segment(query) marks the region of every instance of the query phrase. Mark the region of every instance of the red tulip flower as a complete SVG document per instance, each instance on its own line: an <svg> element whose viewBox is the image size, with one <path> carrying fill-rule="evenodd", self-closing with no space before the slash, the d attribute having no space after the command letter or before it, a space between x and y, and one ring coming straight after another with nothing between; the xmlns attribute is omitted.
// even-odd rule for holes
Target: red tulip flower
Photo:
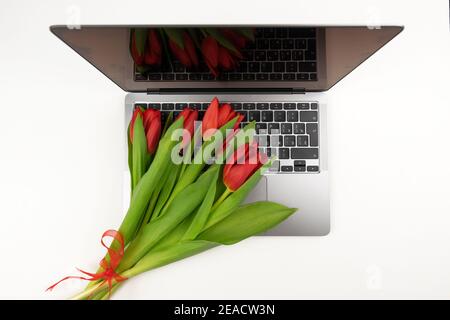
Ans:
<svg viewBox="0 0 450 320"><path fill-rule="evenodd" d="M266 156L258 151L258 146L255 141L250 144L247 143L241 146L228 158L223 170L223 181L228 190L232 192L236 191L239 187L245 183L267 160Z"/></svg>
<svg viewBox="0 0 450 320"><path fill-rule="evenodd" d="M205 138L205 134L207 130L212 130L207 133L207 137L211 136L214 132L214 130L221 127L233 119L238 115L238 118L233 128L233 129L237 129L244 116L238 113L228 104L224 104L221 106L219 106L219 100L215 97L207 109L203 118L202 127L202 133Z"/></svg>
<svg viewBox="0 0 450 320"><path fill-rule="evenodd" d="M184 108L182 112L179 114L175 120L178 120L182 115L184 119L183 125L184 129L190 134L188 135L183 135L183 147L187 145L192 137L193 137L194 131L194 126L195 122L198 118L198 110L191 108Z"/></svg>
<svg viewBox="0 0 450 320"><path fill-rule="evenodd" d="M188 68L190 68L193 66L197 66L199 62L198 59L194 43L193 41L187 32L183 32L183 44L184 48L182 48L173 40L169 38L169 46L171 50L176 57L182 64Z"/></svg>
<svg viewBox="0 0 450 320"><path fill-rule="evenodd" d="M162 48L159 36L156 30L154 29L150 29L148 33L148 36L146 49L144 59L146 64L151 65L157 65L161 64L162 50Z"/></svg>
<svg viewBox="0 0 450 320"><path fill-rule="evenodd" d="M223 47L219 47L219 54L218 58L219 64L222 68L223 70L227 70L226 71L235 69L236 65L236 62L230 53L227 49Z"/></svg>
<svg viewBox="0 0 450 320"><path fill-rule="evenodd" d="M143 115L143 121L147 142L147 146L149 154L154 154L158 145L161 133L161 113L159 110L151 109L146 109Z"/></svg>
<svg viewBox="0 0 450 320"><path fill-rule="evenodd" d="M201 46L201 50L205 61L210 71L214 76L218 76L218 70L217 70L219 63L219 46L217 42L213 37L209 36L208 36L203 39Z"/></svg>
<svg viewBox="0 0 450 320"><path fill-rule="evenodd" d="M224 28L221 30L223 35L230 41L234 44L233 45L239 49L243 49L246 46L247 40L244 36L237 32L229 28Z"/></svg>
<svg viewBox="0 0 450 320"><path fill-rule="evenodd" d="M136 65L140 66L144 64L144 48L143 44L139 43L136 37L136 30L132 30L131 36L130 51L133 59Z"/></svg>

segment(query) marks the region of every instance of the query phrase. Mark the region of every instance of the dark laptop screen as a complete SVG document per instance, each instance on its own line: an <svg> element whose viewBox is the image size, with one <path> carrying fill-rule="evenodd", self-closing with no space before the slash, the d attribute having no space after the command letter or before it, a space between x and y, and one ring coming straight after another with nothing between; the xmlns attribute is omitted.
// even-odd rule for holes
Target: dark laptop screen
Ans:
<svg viewBox="0 0 450 320"><path fill-rule="evenodd" d="M78 28L63 26L55 26L50 29L60 38L113 81L126 91L143 91L163 88L174 89L211 88L215 89L260 88L293 88L317 91L327 90L400 32L402 27L381 27L375 28L359 27L305 26L135 26L82 26Z"/></svg>

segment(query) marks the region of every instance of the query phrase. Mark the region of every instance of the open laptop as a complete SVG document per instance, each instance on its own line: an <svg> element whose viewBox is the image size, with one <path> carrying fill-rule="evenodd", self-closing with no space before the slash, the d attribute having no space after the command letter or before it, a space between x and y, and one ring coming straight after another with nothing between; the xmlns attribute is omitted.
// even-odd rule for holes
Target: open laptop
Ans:
<svg viewBox="0 0 450 320"><path fill-rule="evenodd" d="M130 53L130 36L135 28L184 28L199 29L207 26L82 26L78 29L52 25L51 31L58 37L128 93L125 99L127 122L135 106L160 109L164 115L172 111L176 113L188 106L197 108L202 114L213 97L217 96L221 102L229 102L237 112L245 114L244 124L255 119L260 148L270 155L277 155L279 159L270 169L250 196L248 200L267 200L276 201L288 206L299 208L299 212L266 234L288 236L323 236L330 232L330 213L327 150L327 108L325 92L403 30L401 26L383 26L372 28L364 26L210 26L219 29L252 28L254 38L242 48L243 57L235 69L213 76L202 60L196 69L187 69L174 57L169 57L160 66L142 69L137 66Z"/></svg>

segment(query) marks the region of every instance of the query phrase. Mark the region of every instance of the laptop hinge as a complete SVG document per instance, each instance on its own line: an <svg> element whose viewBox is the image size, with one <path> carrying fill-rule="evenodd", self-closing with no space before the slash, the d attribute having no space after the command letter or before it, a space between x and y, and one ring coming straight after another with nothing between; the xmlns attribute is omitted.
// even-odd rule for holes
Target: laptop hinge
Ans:
<svg viewBox="0 0 450 320"><path fill-rule="evenodd" d="M306 92L305 88L147 88L146 92L150 95L159 94L212 94L216 93L239 94L256 94L260 93L269 94L303 94Z"/></svg>

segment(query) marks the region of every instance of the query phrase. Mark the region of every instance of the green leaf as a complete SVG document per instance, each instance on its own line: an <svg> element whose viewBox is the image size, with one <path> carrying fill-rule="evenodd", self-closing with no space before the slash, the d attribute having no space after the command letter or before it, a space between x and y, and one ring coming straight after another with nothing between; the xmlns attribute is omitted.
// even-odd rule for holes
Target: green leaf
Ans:
<svg viewBox="0 0 450 320"><path fill-rule="evenodd" d="M218 29L214 28L205 28L206 32L215 39L217 40L220 45L226 48L234 53L238 56L241 56L241 54L233 44L233 43L229 41L226 37L222 35Z"/></svg>
<svg viewBox="0 0 450 320"><path fill-rule="evenodd" d="M217 223L225 218L230 214L244 201L247 196L260 180L263 174L271 165L271 161L269 161L265 164L258 170L238 189L230 195L211 213L208 221L205 228L206 229Z"/></svg>
<svg viewBox="0 0 450 320"><path fill-rule="evenodd" d="M178 165L172 163L169 169L167 179L164 183L159 197L156 205L153 212L151 220L153 220L159 217L162 209L166 203L170 195L177 180L179 172L180 171L182 166L180 165L182 164Z"/></svg>
<svg viewBox="0 0 450 320"><path fill-rule="evenodd" d="M164 127L161 134L164 135L167 130L173 122L174 118L173 120L173 111L171 111L167 117L166 122L165 121Z"/></svg>
<svg viewBox="0 0 450 320"><path fill-rule="evenodd" d="M136 231L138 226L144 215L150 198L160 178L160 175L165 172L171 161L171 151L177 142L171 140L171 133L175 130L182 128L183 124L183 118L181 117L178 121L174 122L160 141L155 157L150 167L147 171L141 178L139 182L136 186L131 197L130 206L126 215L119 229L126 242L124 243L129 243Z"/></svg>
<svg viewBox="0 0 450 320"><path fill-rule="evenodd" d="M138 116L135 120L134 125L134 130L133 141L131 145L132 151L132 157L131 155L132 162L131 171L132 193L141 178L147 170L149 164L150 156L148 152L147 145L147 141L142 117Z"/></svg>
<svg viewBox="0 0 450 320"><path fill-rule="evenodd" d="M164 30L168 37L173 41L183 50L184 48L183 32L185 32L181 29L175 28L164 28Z"/></svg>
<svg viewBox="0 0 450 320"><path fill-rule="evenodd" d="M143 227L142 231L131 243L126 250L119 268L121 272L131 267L148 252L151 248L179 224L194 210L198 207L204 198L211 184L216 183L217 174L216 170L208 170L200 176L196 182L188 186L176 196L163 215Z"/></svg>
<svg viewBox="0 0 450 320"><path fill-rule="evenodd" d="M144 54L147 38L148 32L149 31L145 28L134 28L136 29L132 29L132 30L134 33L136 48L139 54L142 55Z"/></svg>
<svg viewBox="0 0 450 320"><path fill-rule="evenodd" d="M189 228L186 233L183 237L183 240L191 240L195 239L197 235L201 232L205 225L210 213L211 208L214 202L216 191L216 185L215 181L217 181L218 176L219 172L219 168L216 169L212 167L208 170L215 170L216 172L215 177L202 203L199 208L195 214L192 222Z"/></svg>
<svg viewBox="0 0 450 320"><path fill-rule="evenodd" d="M236 28L235 31L236 31L248 39L252 41L256 40L255 39L254 34L254 32L252 28Z"/></svg>
<svg viewBox="0 0 450 320"><path fill-rule="evenodd" d="M259 234L274 227L294 213L297 209L293 208L289 208L280 204L268 201L261 201L241 206L236 209L228 216L216 224L212 226L200 234L197 239L220 243L228 245L236 243L251 236Z"/></svg>

